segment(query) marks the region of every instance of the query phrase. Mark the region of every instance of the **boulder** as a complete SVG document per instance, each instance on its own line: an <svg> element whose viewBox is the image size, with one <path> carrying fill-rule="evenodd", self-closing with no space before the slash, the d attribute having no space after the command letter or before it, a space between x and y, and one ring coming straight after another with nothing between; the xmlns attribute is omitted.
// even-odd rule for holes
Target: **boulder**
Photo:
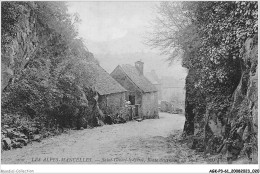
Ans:
<svg viewBox="0 0 260 174"><path fill-rule="evenodd" d="M242 140L245 141L248 139L249 133L248 127L247 125L244 131L242 136Z"/></svg>
<svg viewBox="0 0 260 174"><path fill-rule="evenodd" d="M109 125L113 124L113 121L111 116L109 115L105 116L105 118L104 123Z"/></svg>
<svg viewBox="0 0 260 174"><path fill-rule="evenodd" d="M143 121L143 119L141 118L137 118L139 119L134 119L139 122Z"/></svg>
<svg viewBox="0 0 260 174"><path fill-rule="evenodd" d="M89 125L87 125L87 129L91 129L94 128Z"/></svg>
<svg viewBox="0 0 260 174"><path fill-rule="evenodd" d="M43 134L47 137L51 135L52 134L48 131Z"/></svg>
<svg viewBox="0 0 260 174"><path fill-rule="evenodd" d="M28 136L29 137L27 138L32 140L34 137L34 135L30 132Z"/></svg>
<svg viewBox="0 0 260 174"><path fill-rule="evenodd" d="M28 136L30 132L28 128L21 126L23 127L19 127L18 129L20 132L21 133L27 136Z"/></svg>
<svg viewBox="0 0 260 174"><path fill-rule="evenodd" d="M35 128L33 132L33 134L40 134L40 132L38 128Z"/></svg>
<svg viewBox="0 0 260 174"><path fill-rule="evenodd" d="M6 138L5 134L1 133L1 139Z"/></svg>
<svg viewBox="0 0 260 174"><path fill-rule="evenodd" d="M101 119L99 122L100 126L104 126L105 125L103 121Z"/></svg>
<svg viewBox="0 0 260 174"><path fill-rule="evenodd" d="M3 129L2 132L3 134L7 135L7 131Z"/></svg>
<svg viewBox="0 0 260 174"><path fill-rule="evenodd" d="M12 143L10 138L5 138L2 140L4 144L4 149L8 149L9 150L11 146L11 142Z"/></svg>
<svg viewBox="0 0 260 174"><path fill-rule="evenodd" d="M6 129L7 133L7 137L12 139L14 137L13 130L11 129Z"/></svg>
<svg viewBox="0 0 260 174"><path fill-rule="evenodd" d="M104 124L104 122L97 117L96 116L93 120L93 125L94 127L103 126Z"/></svg>
<svg viewBox="0 0 260 174"><path fill-rule="evenodd" d="M24 145L20 142L13 142L12 144L12 148L22 148L23 146Z"/></svg>
<svg viewBox="0 0 260 174"><path fill-rule="evenodd" d="M11 132L13 133L13 137L18 138L16 137L20 137L20 133L19 133L15 131Z"/></svg>
<svg viewBox="0 0 260 174"><path fill-rule="evenodd" d="M113 118L113 124L118 124L119 123L119 119L115 118L114 120Z"/></svg>
<svg viewBox="0 0 260 174"><path fill-rule="evenodd" d="M42 136L44 137L42 138L46 138L47 136L47 134L45 132Z"/></svg>
<svg viewBox="0 0 260 174"><path fill-rule="evenodd" d="M41 142L41 138L43 138L39 135L34 135L33 137L33 141Z"/></svg>
<svg viewBox="0 0 260 174"><path fill-rule="evenodd" d="M28 143L28 140L21 138L16 138L15 141L16 142L22 143L25 147Z"/></svg>
<svg viewBox="0 0 260 174"><path fill-rule="evenodd" d="M93 126L95 127L100 126L99 123L99 118L97 117L95 117L92 121Z"/></svg>
<svg viewBox="0 0 260 174"><path fill-rule="evenodd" d="M18 130L20 131L23 130L24 127L22 126L18 126L17 129Z"/></svg>
<svg viewBox="0 0 260 174"><path fill-rule="evenodd" d="M120 117L119 118L119 123L126 123L126 120L124 118Z"/></svg>
<svg viewBox="0 0 260 174"><path fill-rule="evenodd" d="M26 139L27 137L25 134L21 133L19 133L19 138L23 138Z"/></svg>

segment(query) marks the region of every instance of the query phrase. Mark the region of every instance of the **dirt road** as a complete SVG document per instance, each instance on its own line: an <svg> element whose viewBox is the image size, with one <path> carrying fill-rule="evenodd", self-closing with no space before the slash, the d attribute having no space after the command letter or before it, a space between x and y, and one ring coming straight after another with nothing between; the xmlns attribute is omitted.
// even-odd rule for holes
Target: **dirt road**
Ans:
<svg viewBox="0 0 260 174"><path fill-rule="evenodd" d="M85 163L100 164L112 163L135 164L145 163L151 164L164 163L168 164L189 163L205 163L202 158L184 145L179 144L172 140L176 135L176 130L182 130L185 120L184 116L174 114L160 113L160 119L151 119L140 122L132 121L125 124L107 125L91 129L87 129L78 131L74 130L66 134L45 139L39 143L35 142L26 146L21 149L16 149L9 151L3 151L1 159L3 164L56 164L62 163L69 164Z"/></svg>

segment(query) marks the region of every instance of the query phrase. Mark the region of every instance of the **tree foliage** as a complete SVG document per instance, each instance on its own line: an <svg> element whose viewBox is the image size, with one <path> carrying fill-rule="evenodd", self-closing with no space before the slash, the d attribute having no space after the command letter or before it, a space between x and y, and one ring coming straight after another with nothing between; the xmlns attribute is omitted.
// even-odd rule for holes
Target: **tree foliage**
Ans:
<svg viewBox="0 0 260 174"><path fill-rule="evenodd" d="M168 61L172 61L177 58L182 58L182 63L189 71L186 81L186 103L193 107L188 107L199 116L204 117L208 106L218 114L221 120L228 116L228 112L234 91L239 83L245 65L243 57L244 51L243 46L247 38L253 37L258 31L258 3L255 1L245 2L241 1L235 2L226 1L194 2L162 2L158 7L158 15L153 24L154 30L151 32L147 42L150 46L158 48L164 53L169 55Z"/></svg>
<svg viewBox="0 0 260 174"><path fill-rule="evenodd" d="M82 106L87 107L87 96L91 89L92 85L95 79L91 69L87 66L86 62L97 62L85 46L81 38L79 38L76 25L80 21L77 15L69 15L67 7L65 2L6 2L1 3L1 17L2 23L1 27L2 33L1 37L2 62L5 60L6 65L10 67L14 73L2 94L2 113L27 115L31 119L38 117L51 122L55 119L55 111L58 116L57 112L61 113L61 106L64 104L74 107L71 116L77 116L78 111Z"/></svg>

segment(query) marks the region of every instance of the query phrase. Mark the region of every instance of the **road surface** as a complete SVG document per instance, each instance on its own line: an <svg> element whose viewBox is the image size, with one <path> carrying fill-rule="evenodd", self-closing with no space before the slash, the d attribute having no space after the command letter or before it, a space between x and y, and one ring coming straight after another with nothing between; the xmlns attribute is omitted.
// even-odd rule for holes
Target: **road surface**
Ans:
<svg viewBox="0 0 260 174"><path fill-rule="evenodd" d="M183 115L160 113L160 119L148 119L141 122L132 121L125 124L106 125L104 126L91 129L79 130L71 130L69 133L45 139L41 143L35 142L26 146L21 149L14 149L10 151L4 151L1 156L2 164L78 164L105 164L109 163L116 164L169 164L206 163L201 156L196 154L193 150L188 149L186 146L174 141L174 137L179 135L180 131L183 127L185 119Z"/></svg>

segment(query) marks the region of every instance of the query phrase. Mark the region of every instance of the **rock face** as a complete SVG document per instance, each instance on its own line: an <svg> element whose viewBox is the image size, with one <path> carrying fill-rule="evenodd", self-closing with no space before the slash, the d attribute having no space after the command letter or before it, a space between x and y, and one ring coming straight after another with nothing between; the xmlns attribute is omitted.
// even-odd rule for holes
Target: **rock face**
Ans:
<svg viewBox="0 0 260 174"><path fill-rule="evenodd" d="M187 136L194 135L194 130L195 126L194 123L195 113L193 111L195 107L194 104L191 103L189 99L192 98L192 90L189 86L189 84L192 80L193 73L194 73L193 69L190 69L188 74L186 78L186 84L185 82L186 87L185 104L185 118L186 118L184 126L184 132Z"/></svg>
<svg viewBox="0 0 260 174"><path fill-rule="evenodd" d="M38 44L38 38L36 34L35 18L34 14L30 8L20 4L16 4L19 10L16 11L18 16L17 21L19 21L16 29L14 34L11 35L10 33L2 31L2 35L5 40L1 47L2 51L1 58L1 90L3 90L10 82L14 75L18 75L24 67L30 58L35 54L36 48ZM34 2L30 2L30 5L35 6Z"/></svg>
<svg viewBox="0 0 260 174"><path fill-rule="evenodd" d="M257 164L257 151L258 143L257 145L258 129L258 85L257 87L258 81L258 71L257 73L258 65L258 49L257 36L253 37L255 38L250 38L246 40L244 48L244 66L242 75L240 83L237 88L234 94L234 101L231 110L231 120L230 118L231 125L237 125L236 132L241 136L242 140L245 144L244 151L247 151L248 145L252 146L252 155L248 158L252 158L253 162Z"/></svg>
<svg viewBox="0 0 260 174"><path fill-rule="evenodd" d="M233 97L231 105L224 120L218 120L219 116L218 113L214 113L214 109L211 108L210 104L206 103L204 114L194 113L195 106L189 103L188 98L193 97L190 93L189 88L186 88L186 100L185 113L186 121L184 127L184 134L190 139L189 144L190 147L198 149L204 145L204 152L214 154L218 153L227 154L228 160L234 160L238 158L238 156L245 156L250 162L257 163L258 143L257 145L258 129L258 92L257 88L258 78L258 74L257 70L258 64L257 62L258 58L258 50L257 35L253 38L248 38L244 44L243 53L242 75L239 83L233 94ZM190 81L189 77L193 74L191 69L186 79L186 83Z"/></svg>
<svg viewBox="0 0 260 174"><path fill-rule="evenodd" d="M42 137L47 137L62 132L64 127L74 127L78 122L79 128L87 127L90 110L87 98L91 98L89 87L90 81L94 81L96 74L89 69L87 64L82 65L82 62L93 62L98 63L93 54L87 51L82 41L76 37L76 33L69 17L65 3L53 2L10 2L6 1L1 4L2 23L1 34L1 68L2 112L1 116L2 122L2 138L9 138L11 141L11 146L8 145L9 141L5 140L0 143L7 149L21 147L32 141L41 141ZM30 124L35 122L39 122L39 126Z"/></svg>
<svg viewBox="0 0 260 174"><path fill-rule="evenodd" d="M3 149L10 149L11 145L11 141L10 138L5 138L1 141L3 141L3 145L4 145Z"/></svg>

